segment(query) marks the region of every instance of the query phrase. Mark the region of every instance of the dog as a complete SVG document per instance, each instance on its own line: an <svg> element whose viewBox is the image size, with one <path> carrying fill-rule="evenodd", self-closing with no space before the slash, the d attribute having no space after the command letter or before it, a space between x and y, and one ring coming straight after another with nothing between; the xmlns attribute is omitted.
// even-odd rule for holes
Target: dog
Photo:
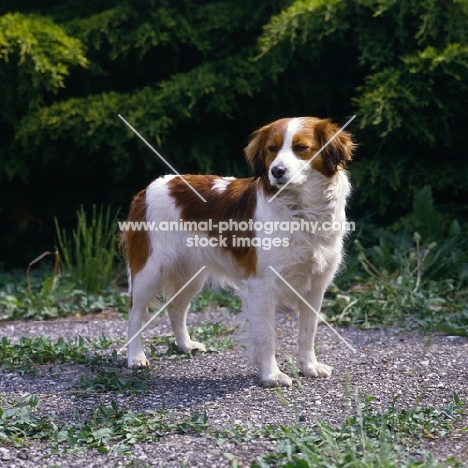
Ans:
<svg viewBox="0 0 468 468"><path fill-rule="evenodd" d="M206 348L203 344L191 339L186 326L186 318L191 299L201 290L208 279L234 287L242 302L249 326L250 348L254 361L259 367L261 381L265 387L290 386L292 379L279 369L276 358L275 314L278 306L285 305L298 312L298 368L305 377L329 377L333 368L316 360L314 342L323 297L342 260L345 229L325 229L325 226L346 224L345 207L351 188L345 166L352 158L355 145L350 134L329 120L312 117L280 119L255 131L244 151L246 159L253 171L253 178L220 177L211 175L162 176L135 196L131 204L127 224L131 227L121 233L129 276L131 303L128 325L128 337L133 339L128 346L128 367L149 366L139 331L145 320L145 312L151 300L159 293L175 299L166 306L178 348L185 353ZM316 225L314 232L305 228ZM187 224L191 229L179 229Z"/></svg>

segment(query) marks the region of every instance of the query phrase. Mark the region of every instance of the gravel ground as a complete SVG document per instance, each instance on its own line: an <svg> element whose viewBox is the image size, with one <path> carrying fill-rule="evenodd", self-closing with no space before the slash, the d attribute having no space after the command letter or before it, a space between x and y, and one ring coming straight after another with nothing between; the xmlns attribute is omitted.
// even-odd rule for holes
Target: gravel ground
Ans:
<svg viewBox="0 0 468 468"><path fill-rule="evenodd" d="M420 405L437 407L450 403L454 390L464 400L468 400L468 338L438 335L430 337L396 330L375 330L339 329L340 334L358 351L354 354L326 326L321 326L318 333L319 359L335 368L330 379L302 379L302 388L297 385L281 391L288 402L296 402L302 424L306 425L320 419L340 425L348 413L345 403L345 382L348 378L350 394L368 394L376 397L374 405L386 410L396 394L402 394L397 404L402 408L410 408L417 397L427 389ZM45 365L38 368L37 374L29 375L0 371L0 393L16 398L25 393L38 393L40 411L69 417L74 409L89 409L116 400L121 407L134 411L172 409L184 418L196 410L207 411L209 427L229 429L236 425L245 426L249 422L255 426L294 424L296 420L294 405L287 407L281 405L275 390L262 388L255 368L249 364L242 349L236 348L219 353L199 354L193 359L170 360L164 359L153 363L147 392L135 395L96 394L82 398L70 392L79 377L90 371L84 365L64 364L58 373L58 366ZM213 437L173 434L162 438L159 442L140 444L133 447L132 456L104 455L94 451L83 453L53 453L46 442L19 449L6 446L0 447L0 467L32 467L51 466L74 467L149 466L228 467L231 463L222 455L227 452L235 455L242 466L247 466L259 455L275 448L274 441L259 439L240 444L227 442L222 445ZM83 336L95 337L103 334L109 338L124 338L126 325L113 311L108 311L90 319L66 319L44 322L0 323L0 335L14 340L22 336L39 336L47 333L51 338ZM453 456L468 463L468 433L459 430L442 439L424 441L420 448L430 451L440 460ZM278 313L278 351L281 367L287 372L286 356L295 357L296 317L283 313ZM189 317L190 327L204 320L220 321L225 325L232 325L236 319L234 315L224 311L191 313ZM146 336L170 333L167 317L158 317ZM460 428L468 426L467 417L458 424Z"/></svg>

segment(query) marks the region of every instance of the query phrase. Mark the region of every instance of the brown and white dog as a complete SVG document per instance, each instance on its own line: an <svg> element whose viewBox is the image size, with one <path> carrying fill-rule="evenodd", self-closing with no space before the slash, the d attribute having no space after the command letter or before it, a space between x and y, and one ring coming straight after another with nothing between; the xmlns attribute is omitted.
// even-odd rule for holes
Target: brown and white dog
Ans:
<svg viewBox="0 0 468 468"><path fill-rule="evenodd" d="M342 131L313 161L303 167L339 129L332 121L309 117L280 119L256 131L245 149L246 158L254 173L254 177L239 179L206 175L184 175L185 180L207 201L202 201L180 177L169 175L157 179L135 197L131 205L128 222L147 223L151 230L128 229L122 233L128 265L132 306L129 317L128 337L133 337L143 325L148 304L160 292L172 298L202 266L206 267L167 307L177 346L185 353L195 349L204 350L204 344L191 340L186 327L186 317L191 299L200 291L207 279L233 286L241 299L249 324L251 350L255 361L259 366L262 383L266 386L291 386L291 378L279 370L275 355L275 313L279 305L285 305L297 311L299 319L298 349L299 367L304 376L329 377L332 368L315 360L314 345L318 316L277 275L272 268L285 280L319 313L326 288L335 274L342 259L343 229L319 229L325 223L345 223L345 203L351 189L344 166L351 158L354 146L349 133ZM128 346L128 363L129 367L149 365L139 334ZM183 221L201 223L208 228L199 231L167 230L167 226ZM315 223L319 226L313 233L304 229L287 229L291 225ZM224 233L219 226L229 226Z"/></svg>

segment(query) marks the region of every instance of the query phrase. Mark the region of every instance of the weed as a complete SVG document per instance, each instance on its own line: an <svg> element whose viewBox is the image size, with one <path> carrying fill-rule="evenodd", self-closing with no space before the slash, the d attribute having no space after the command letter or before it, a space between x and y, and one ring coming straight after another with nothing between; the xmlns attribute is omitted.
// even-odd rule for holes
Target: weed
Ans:
<svg viewBox="0 0 468 468"><path fill-rule="evenodd" d="M148 379L150 371L148 368L138 369L133 369L125 373L128 375L122 375L122 371L120 369L112 368L100 370L97 375L93 377L83 376L79 379L77 386L82 389L87 393L99 393L112 391L118 393L142 393L147 390L147 386L145 382Z"/></svg>
<svg viewBox="0 0 468 468"><path fill-rule="evenodd" d="M53 430L52 425L44 419L41 424L37 424L37 418L31 414L31 409L36 407L38 403L37 395L26 395L18 400L9 403L7 407L0 407L0 441L6 441L15 446L20 446L24 444L28 437L36 438L40 438L48 432Z"/></svg>
<svg viewBox="0 0 468 468"><path fill-rule="evenodd" d="M358 325L365 328L377 325L385 326L402 325L413 328L418 328L426 332L441 330L451 333L466 334L468 329L468 311L464 305L460 291L456 291L453 280L438 281L426 280L423 275L424 265L431 247L423 251L420 246L420 239L416 232L414 239L415 245L407 251L398 255L399 267L391 273L383 267L375 265L370 259L361 244L357 241L358 258L364 271L368 274L367 278L354 285L345 292L337 288L330 290L335 298L325 300L325 307L331 307L333 316L329 319L342 324Z"/></svg>
<svg viewBox="0 0 468 468"><path fill-rule="evenodd" d="M2 369L14 370L22 374L28 374L37 372L35 366L52 363L61 364L69 362L100 366L95 376L82 376L76 385L86 393L92 392L97 393L110 391L120 393L140 393L147 390L146 382L149 373L148 369L132 370L130 375L128 370L122 371L122 367L118 362L116 349L109 353L110 347L118 340L110 340L104 336L94 339L89 339L78 336L73 339L58 338L54 343L46 336L40 337L21 337L18 343L14 344L4 336L0 341L0 365ZM202 322L200 326L190 332L195 338L206 340L207 352L218 352L234 345L232 340L224 335L232 333L233 328L225 327L215 322ZM187 356L179 351L171 336L151 338L151 353L153 357L162 358L158 348L162 345L167 345L167 350L163 357L173 359L186 357L191 358L193 354Z"/></svg>
<svg viewBox="0 0 468 468"><path fill-rule="evenodd" d="M53 255L54 259L53 281L51 285L51 292L53 289L55 280L60 273L60 258L57 250L53 252L47 251L37 257L29 263L26 274L27 277L28 291L31 295L32 291L31 282L31 277L30 273L31 271L31 267L42 260L44 258Z"/></svg>
<svg viewBox="0 0 468 468"><path fill-rule="evenodd" d="M415 448L421 439L442 437L453 429L453 425L463 412L463 404L457 395L453 393L453 402L437 410L432 407L420 408L418 399L410 410L399 411L396 407L398 396L394 399L390 408L383 413L376 412L371 405L374 397L365 395L362 401L356 395L356 415L348 417L341 427L335 428L324 422L317 422L309 428L299 424L288 426L255 428L250 422L245 427L235 426L230 429L210 429L205 412L194 411L189 418L180 420L175 412L159 411L147 411L140 413L119 409L114 400L109 407L102 405L88 413L74 412L72 420L61 421L55 414L41 415L32 411L38 404L37 396L29 395L0 407L0 441L20 446L35 440L52 440L56 450L63 445L76 452L94 448L103 453L114 452L127 453L135 443L155 441L170 433L213 435L221 447L227 441L238 443L264 438L277 441L276 451L259 457L251 466L255 468L264 468L272 466L299 467L330 466L388 467L399 466L403 467L420 466L426 468L441 466L426 453L420 452ZM235 462L235 457L225 454L230 461ZM454 459L451 466L460 466Z"/></svg>
<svg viewBox="0 0 468 468"><path fill-rule="evenodd" d="M115 275L114 268L117 255L117 248L115 234L117 223L117 215L111 216L110 206L105 211L103 207L98 209L93 204L90 222L82 205L77 212L77 225L70 238L65 231L60 229L57 219L55 219L56 231L61 257L67 270L72 276L80 281L85 291L95 293L103 291L115 284Z"/></svg>
<svg viewBox="0 0 468 468"><path fill-rule="evenodd" d="M205 289L192 299L191 308L197 311L213 308L227 308L233 312L240 312L242 305L240 299L230 290L215 290Z"/></svg>
<svg viewBox="0 0 468 468"><path fill-rule="evenodd" d="M95 448L102 453L114 452L128 453L132 445L141 442L158 440L165 435L171 433L192 433L199 434L207 429L207 415L196 411L188 418L178 421L175 412L168 413L164 411L149 411L137 414L127 410L120 410L114 400L109 407L103 405L93 410L89 416L75 412L73 421L62 421L53 414L39 416L31 412L38 403L37 397L33 395L21 399L5 408L0 408L0 441L12 443L16 446L26 445L30 440L52 440L56 448L65 445L74 451L87 450Z"/></svg>
<svg viewBox="0 0 468 468"><path fill-rule="evenodd" d="M413 262L413 266L417 267L422 277L427 280L439 282L450 278L453 282L456 289L461 289L468 282L468 239L457 219L444 219L445 214L438 213L434 205L430 187L425 187L414 197L413 210L394 225L388 228L384 228L373 225L368 218L358 223L359 229L354 238L359 240L359 244L351 243L347 249L349 253L346 267L340 276L339 281L343 287L350 286L360 279L365 279L366 275L359 257L361 245L365 246L365 255L373 265L377 266L384 277L406 266L409 257Z"/></svg>
<svg viewBox="0 0 468 468"><path fill-rule="evenodd" d="M198 327L190 331L191 336L200 339L204 341L209 340L213 338L217 338L228 334L232 334L236 329L233 327L227 327L223 326L221 322L202 321Z"/></svg>
<svg viewBox="0 0 468 468"><path fill-rule="evenodd" d="M267 438L276 439L278 431L277 427L270 425L263 427L254 427L250 421L246 421L245 427L238 425L234 425L228 429L217 429L212 431L212 432L218 443L221 446L227 442L234 442L239 444L245 442L255 439Z"/></svg>
<svg viewBox="0 0 468 468"><path fill-rule="evenodd" d="M38 275L32 277L30 293L16 275L3 274L0 280L1 289L0 294L0 320L23 320L30 319L39 320L50 319L72 315L81 315L102 310L109 307L114 307L121 311L125 311L128 306L129 298L115 291L107 290L100 294L89 293L79 288L77 282L69 276L62 276L46 277Z"/></svg>
<svg viewBox="0 0 468 468"><path fill-rule="evenodd" d="M199 326L194 329L189 331L190 336L196 340L202 341L206 346L207 352L220 352L224 350L234 348L234 340L230 337L235 331L237 327L229 327L223 326L220 322L202 321Z"/></svg>
<svg viewBox="0 0 468 468"><path fill-rule="evenodd" d="M408 327L422 329L425 333L438 330L453 334L468 334L467 288L468 272L468 238L463 233L460 224L455 220L441 222L443 217L434 208L430 187L425 187L415 197L412 212L391 229L372 227L359 233L352 246L347 268L338 280L341 286L332 287L323 307L331 309L331 319L342 324L358 325L363 327L403 325Z"/></svg>
<svg viewBox="0 0 468 468"><path fill-rule="evenodd" d="M189 331L191 338L202 341L206 347L206 352L220 352L224 350L233 348L235 344L233 339L229 337L235 330L235 327L226 327L218 322L202 321L198 327ZM171 334L159 337L153 337L148 340L150 343L150 352L152 357L157 359L163 357L168 359L191 358L196 351L186 354L181 352L178 348ZM165 352L160 349L164 346L168 346Z"/></svg>
<svg viewBox="0 0 468 468"><path fill-rule="evenodd" d="M440 466L430 455L416 450L415 446L420 439L441 437L453 428L453 423L463 411L460 399L454 394L452 403L440 409L416 407L417 401L411 410L399 411L395 407L398 396L394 399L389 410L381 414L373 411L371 403L374 398L365 395L363 403L356 397L357 415L348 418L340 428L334 428L325 422L317 422L310 428L297 425L279 427L276 436L278 440L276 452L259 457L252 465L253 468L264 468L272 466L297 467L334 466L343 467L347 466L372 467L405 467L420 466L426 468ZM456 461L452 460L453 466L457 466Z"/></svg>
<svg viewBox="0 0 468 468"><path fill-rule="evenodd" d="M99 339L92 340L78 336L73 339L58 338L56 342L52 342L46 335L41 337L21 337L17 344L13 344L4 336L0 341L0 361L2 369L15 370L22 374L35 373L34 365L39 364L57 363L61 364L67 362L87 363L96 362L97 359L101 359L100 351L107 350L112 342L102 335Z"/></svg>

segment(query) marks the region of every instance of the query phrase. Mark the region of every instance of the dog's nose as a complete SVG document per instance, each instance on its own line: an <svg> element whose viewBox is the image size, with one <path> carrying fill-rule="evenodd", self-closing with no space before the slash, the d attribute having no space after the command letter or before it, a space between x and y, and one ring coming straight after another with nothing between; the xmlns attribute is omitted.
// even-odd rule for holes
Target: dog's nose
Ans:
<svg viewBox="0 0 468 468"><path fill-rule="evenodd" d="M271 169L271 172L274 178L279 179L284 176L286 172L286 168L282 166L276 166Z"/></svg>

